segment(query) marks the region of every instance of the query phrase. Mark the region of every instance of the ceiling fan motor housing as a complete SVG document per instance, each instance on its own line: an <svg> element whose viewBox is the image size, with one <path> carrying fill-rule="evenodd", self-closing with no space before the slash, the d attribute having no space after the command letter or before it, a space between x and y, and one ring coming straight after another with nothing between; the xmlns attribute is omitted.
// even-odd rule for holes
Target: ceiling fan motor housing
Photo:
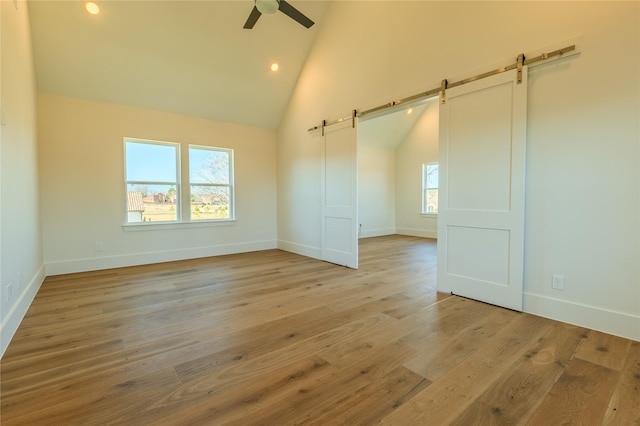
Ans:
<svg viewBox="0 0 640 426"><path fill-rule="evenodd" d="M252 29L262 14L273 14L280 11L305 27L305 28L309 28L314 25L314 22L290 4L285 0L254 0L254 6L243 28L246 29Z"/></svg>
<svg viewBox="0 0 640 426"><path fill-rule="evenodd" d="M279 4L278 0L256 0L255 5L259 11L263 14L273 14L277 12L279 8Z"/></svg>

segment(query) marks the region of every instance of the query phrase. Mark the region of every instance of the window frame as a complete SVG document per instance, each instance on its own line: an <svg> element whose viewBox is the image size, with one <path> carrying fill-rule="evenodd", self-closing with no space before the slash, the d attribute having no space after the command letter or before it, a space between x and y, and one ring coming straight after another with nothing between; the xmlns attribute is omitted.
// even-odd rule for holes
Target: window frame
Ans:
<svg viewBox="0 0 640 426"><path fill-rule="evenodd" d="M428 211L427 203L428 199L427 193L431 190L435 190L437 195L439 192L439 178L438 183L436 187L429 186L427 177L428 175L429 167L434 165L438 167L438 179L439 177L439 162L430 162L428 163L423 163L421 168L422 174L422 185L421 183L422 192L421 215L437 215L439 210L437 206L435 211Z"/></svg>
<svg viewBox="0 0 640 426"><path fill-rule="evenodd" d="M181 179L181 147L180 143L174 142L162 141L123 137L124 161L125 215L125 225L130 226L146 226L150 224L158 225L163 224L171 224L182 223L182 202ZM176 174L176 182L162 181L150 181L128 180L127 171L127 143L131 143L173 147L175 150ZM175 186L176 192L176 204L175 208L176 220L171 220L152 222L129 222L128 199L128 188L130 184L137 185L166 185Z"/></svg>
<svg viewBox="0 0 640 426"><path fill-rule="evenodd" d="M197 223L210 222L216 222L228 220L235 220L235 195L234 191L235 187L234 180L235 173L234 158L234 150L230 148L215 147L211 146L192 144L187 145L188 155L188 172L187 172L189 192L188 198L189 204L188 213L189 211L189 221ZM228 155L229 166L228 184L210 183L191 183L191 149L208 151L223 152ZM191 212L192 186L209 187L224 187L228 188L229 199L228 218L198 219L193 219Z"/></svg>
<svg viewBox="0 0 640 426"><path fill-rule="evenodd" d="M124 210L124 221L122 226L124 231L136 231L166 229L176 229L186 227L194 227L225 226L232 225L236 222L235 209L235 153L233 148L227 148L204 145L128 137L123 137ZM176 182L137 180L128 180L127 169L127 146L128 142L133 143L174 147L176 156ZM175 206L176 216L175 220L147 222L129 222L129 198L128 193L130 184L137 185L161 185L174 186L176 190L176 199ZM190 173L190 152L191 148L216 151L228 153L229 161L229 169L228 184L192 184ZM229 203L228 218L191 219L191 185L198 186L208 186L229 187ZM182 190L185 184L188 189Z"/></svg>

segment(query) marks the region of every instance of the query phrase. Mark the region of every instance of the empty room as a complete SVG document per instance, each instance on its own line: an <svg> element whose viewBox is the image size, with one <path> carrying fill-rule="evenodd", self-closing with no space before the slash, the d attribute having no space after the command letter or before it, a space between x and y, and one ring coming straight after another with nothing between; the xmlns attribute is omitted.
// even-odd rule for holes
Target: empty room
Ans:
<svg viewBox="0 0 640 426"><path fill-rule="evenodd" d="M4 425L225 425L355 424L434 425L604 425L640 425L640 1L311 1L307 0L161 1L109 1L3 0L0 4L0 268L0 422Z"/></svg>

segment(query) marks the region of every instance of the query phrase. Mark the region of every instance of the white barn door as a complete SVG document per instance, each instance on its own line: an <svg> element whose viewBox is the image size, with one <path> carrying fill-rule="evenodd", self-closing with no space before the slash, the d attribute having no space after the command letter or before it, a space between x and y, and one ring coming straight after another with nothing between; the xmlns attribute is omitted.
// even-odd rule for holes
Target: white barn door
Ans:
<svg viewBox="0 0 640 426"><path fill-rule="evenodd" d="M517 83L517 70L509 71L446 90L446 98L440 109L440 170L438 232L438 289L503 307L521 311L523 300L523 272L525 161L527 84L527 70L524 66L521 83Z"/></svg>
<svg viewBox="0 0 640 426"><path fill-rule="evenodd" d="M322 260L356 269L358 268L357 200L357 133L350 120L341 123L332 125L325 128L324 146L322 165L322 213L321 236L321 254Z"/></svg>

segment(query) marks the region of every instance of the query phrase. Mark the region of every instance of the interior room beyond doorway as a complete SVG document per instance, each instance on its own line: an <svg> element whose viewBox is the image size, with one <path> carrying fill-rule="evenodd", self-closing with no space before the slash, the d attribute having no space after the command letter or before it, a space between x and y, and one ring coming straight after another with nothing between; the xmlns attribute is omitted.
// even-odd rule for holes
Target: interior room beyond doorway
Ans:
<svg viewBox="0 0 640 426"><path fill-rule="evenodd" d="M358 208L359 238L363 238L395 234L432 238L437 238L437 214L423 212L423 164L438 163L438 102L436 97L415 105L408 105L404 108L373 118L360 120L358 124Z"/></svg>

